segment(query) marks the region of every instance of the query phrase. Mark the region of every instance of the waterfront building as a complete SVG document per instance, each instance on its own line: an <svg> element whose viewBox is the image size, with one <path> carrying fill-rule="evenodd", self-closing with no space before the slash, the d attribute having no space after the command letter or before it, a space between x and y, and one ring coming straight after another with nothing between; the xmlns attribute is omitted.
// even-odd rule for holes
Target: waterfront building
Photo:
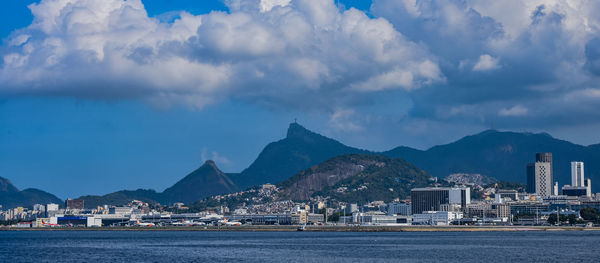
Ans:
<svg viewBox="0 0 600 263"><path fill-rule="evenodd" d="M424 211L423 213L413 214L412 225L450 225L453 221L463 219L463 212L439 211Z"/></svg>
<svg viewBox="0 0 600 263"><path fill-rule="evenodd" d="M387 211L389 215L411 215L412 213L411 208L411 204L409 203L389 203L387 206Z"/></svg>
<svg viewBox="0 0 600 263"><path fill-rule="evenodd" d="M425 211L440 211L441 205L448 204L459 204L463 208L470 203L470 188L466 187L455 187L451 188L445 187L429 187L425 188L416 188L411 190L411 204L412 214L419 214Z"/></svg>
<svg viewBox="0 0 600 263"><path fill-rule="evenodd" d="M132 214L132 208L128 207L110 207L109 210L109 214L116 214L123 215Z"/></svg>
<svg viewBox="0 0 600 263"><path fill-rule="evenodd" d="M578 187L583 187L585 186L584 177L584 163L582 162L573 161L572 163L571 161L571 186Z"/></svg>

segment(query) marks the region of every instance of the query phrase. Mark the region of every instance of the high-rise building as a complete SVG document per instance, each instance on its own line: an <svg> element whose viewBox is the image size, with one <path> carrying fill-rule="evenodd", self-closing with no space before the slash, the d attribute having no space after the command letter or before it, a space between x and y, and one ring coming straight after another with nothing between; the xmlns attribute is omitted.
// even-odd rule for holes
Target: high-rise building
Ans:
<svg viewBox="0 0 600 263"><path fill-rule="evenodd" d="M66 209L69 210L83 210L84 208L84 200L78 199L67 199L65 202Z"/></svg>
<svg viewBox="0 0 600 263"><path fill-rule="evenodd" d="M535 181L535 165L534 163L531 163L527 164L527 190L526 188L527 193L531 193L531 194L535 193L536 186Z"/></svg>
<svg viewBox="0 0 600 263"><path fill-rule="evenodd" d="M546 197L552 195L553 191L553 181L551 169L551 163L545 162L535 162L535 193L542 197Z"/></svg>
<svg viewBox="0 0 600 263"><path fill-rule="evenodd" d="M425 211L441 211L439 206L446 204L458 204L464 209L470 202L470 188L466 187L440 188L442 187L428 187L426 188L416 188L411 190L411 204L412 214L419 214Z"/></svg>
<svg viewBox="0 0 600 263"><path fill-rule="evenodd" d="M590 197L592 196L591 182L591 178L590 180L589 178L585 180L585 185L584 185L586 188L587 192L587 196Z"/></svg>
<svg viewBox="0 0 600 263"><path fill-rule="evenodd" d="M552 153L536 153L536 162L550 163L552 168L552 162L553 164L552 157Z"/></svg>
<svg viewBox="0 0 600 263"><path fill-rule="evenodd" d="M556 193L558 189L554 189L553 184L553 174L552 170L553 168L552 153L536 153L536 162L533 164L528 164L527 169L527 178L528 186L527 188L528 192L534 192L538 195L544 197L550 196Z"/></svg>
<svg viewBox="0 0 600 263"><path fill-rule="evenodd" d="M571 186L578 187L582 187L585 185L584 178L584 163L575 161L571 163Z"/></svg>

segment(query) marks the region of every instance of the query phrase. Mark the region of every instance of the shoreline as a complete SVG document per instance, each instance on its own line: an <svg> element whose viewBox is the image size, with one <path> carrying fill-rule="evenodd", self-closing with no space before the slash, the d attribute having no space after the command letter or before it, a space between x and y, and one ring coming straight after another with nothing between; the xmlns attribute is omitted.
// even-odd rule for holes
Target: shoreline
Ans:
<svg viewBox="0 0 600 263"><path fill-rule="evenodd" d="M600 227L552 226L306 226L303 232L515 232L532 231L536 232L541 231L600 231ZM18 228L0 227L0 231L198 231L257 232L296 232L299 226L292 225L286 226L272 226L255 225L251 226L220 226L222 227L211 226L173 227L174 226L160 227L104 227L100 228L66 227L58 227L54 228L50 227L36 228Z"/></svg>

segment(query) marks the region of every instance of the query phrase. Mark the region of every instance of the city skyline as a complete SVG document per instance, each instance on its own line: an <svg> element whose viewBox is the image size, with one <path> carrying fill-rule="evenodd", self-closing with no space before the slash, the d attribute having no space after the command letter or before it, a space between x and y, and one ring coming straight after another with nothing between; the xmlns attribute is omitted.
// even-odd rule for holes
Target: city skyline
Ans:
<svg viewBox="0 0 600 263"><path fill-rule="evenodd" d="M597 124L598 88L598 4L593 1L572 2L556 0L514 1L514 5L500 6L483 1L354 1L263 0L249 1L121 1L63 1L45 0L3 2L0 56L0 173L22 188L31 186L44 189L77 188L76 179L82 176L92 179L104 176L126 179L119 184L95 181L98 188L84 192L101 194L121 186L159 189L198 167L204 160L213 159L227 172L238 172L247 167L263 146L282 137L286 124L295 119L315 131L353 146L381 152L402 145L423 149L450 142L492 127L501 130L542 132L583 145L600 143Z"/></svg>

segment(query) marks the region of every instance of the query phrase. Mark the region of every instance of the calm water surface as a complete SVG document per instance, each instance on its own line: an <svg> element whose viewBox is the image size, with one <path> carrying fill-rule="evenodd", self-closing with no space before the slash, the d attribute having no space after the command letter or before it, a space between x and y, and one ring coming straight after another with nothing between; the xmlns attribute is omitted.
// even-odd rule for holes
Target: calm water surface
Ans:
<svg viewBox="0 0 600 263"><path fill-rule="evenodd" d="M96 232L74 231L4 232L0 230L0 261L5 262L443 262L600 262L600 232L592 231L562 232L479 232L433 233L365 233L265 232L156 232L130 231L116 232L100 231Z"/></svg>

